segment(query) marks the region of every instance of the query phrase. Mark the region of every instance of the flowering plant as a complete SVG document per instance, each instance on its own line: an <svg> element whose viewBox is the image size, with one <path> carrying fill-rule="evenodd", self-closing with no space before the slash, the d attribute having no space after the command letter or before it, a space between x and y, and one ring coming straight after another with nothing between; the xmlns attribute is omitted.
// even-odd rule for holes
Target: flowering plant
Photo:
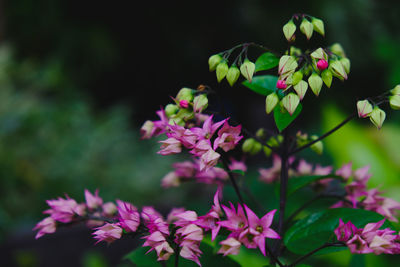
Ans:
<svg viewBox="0 0 400 267"><path fill-rule="evenodd" d="M273 113L276 129L260 129L254 134L220 112L208 109L209 97L217 92L208 86L200 85L196 89L182 88L170 103L156 112L159 119L146 121L141 129L142 139L148 139L157 136L164 136L158 153L164 156L186 152L190 156L189 160L173 164L173 170L161 180L162 187L176 187L185 181L217 186L209 212L203 215L183 208L175 208L165 217L152 207L137 208L132 204L119 200L115 202L104 202L97 191L93 194L86 189L84 203L79 203L68 196L46 201L50 208L43 212L49 215L35 226L36 238L55 232L58 227L84 222L93 230L93 236L97 241L110 243L125 237L139 237L144 240L142 246L164 266L190 266L191 262L201 265L212 266L219 264L230 266L240 266L235 256L247 249L259 250L270 266L296 266L316 253L326 253L348 248L353 253L400 254L400 236L391 227L390 221L397 222L396 211L400 209L400 203L386 197L375 188L369 189L366 183L371 176L368 166L353 171L351 162L336 170L329 166L314 166L298 156L299 152L309 148L319 154L323 152L322 140L356 117L367 118L380 130L386 115L381 107L388 102L393 110L400 109L400 85L382 95L358 101L353 114L331 130L321 136L310 135L288 126L301 114L303 100L309 88L318 97L324 86L331 88L334 77L342 81L346 80L350 72L350 62L340 44L336 43L330 46L303 50L294 46L299 30L309 41L315 32L323 36L325 32L323 20L304 14L295 14L283 28L283 33L288 42L288 49L281 55L257 43L244 43L210 57L208 62L210 71L215 71L218 83L225 79L233 87L241 75L245 78L244 86L266 98L265 109L267 114ZM241 183L247 171L246 159L261 152L272 158L273 166L259 169L260 183L279 184L279 206L271 210L262 208ZM305 187L311 188L316 195L289 214L287 210L287 198ZM322 211L301 216L309 205L323 198L338 199ZM142 266L143 249L136 249L129 258L138 265ZM257 48L264 51L254 63L247 56L249 48ZM225 199L223 192L227 186L232 186L237 196L235 200ZM264 71L274 71L276 75L254 75ZM249 196L244 198L243 191Z"/></svg>

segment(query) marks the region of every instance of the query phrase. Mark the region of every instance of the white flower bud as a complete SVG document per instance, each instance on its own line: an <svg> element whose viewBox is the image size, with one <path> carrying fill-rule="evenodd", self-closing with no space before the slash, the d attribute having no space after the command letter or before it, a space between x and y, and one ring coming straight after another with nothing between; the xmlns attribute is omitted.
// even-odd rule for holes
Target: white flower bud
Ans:
<svg viewBox="0 0 400 267"><path fill-rule="evenodd" d="M303 34L305 34L308 40L310 39L313 33L313 24L307 20L308 19L303 18L302 23L300 25L300 29Z"/></svg>
<svg viewBox="0 0 400 267"><path fill-rule="evenodd" d="M370 119L373 124L379 129L381 128L386 117L386 113L381 109L379 107L375 106L375 107L371 113L370 115Z"/></svg>
<svg viewBox="0 0 400 267"><path fill-rule="evenodd" d="M357 101L357 107L358 115L360 118L364 118L369 116L373 109L373 107L369 102L368 100Z"/></svg>
<svg viewBox="0 0 400 267"><path fill-rule="evenodd" d="M324 25L323 21L319 19L314 17L311 22L313 26L313 29L317 32L323 36L325 35L324 26Z"/></svg>
<svg viewBox="0 0 400 267"><path fill-rule="evenodd" d="M240 67L241 74L250 82L252 81L252 79L255 69L255 64L247 59L246 59L242 65Z"/></svg>
<svg viewBox="0 0 400 267"><path fill-rule="evenodd" d="M282 103L285 108L289 113L291 116L294 113L300 101L298 95L293 93L289 93L289 94L285 96L282 100Z"/></svg>
<svg viewBox="0 0 400 267"><path fill-rule="evenodd" d="M225 61L219 63L216 68L216 74L218 82L220 82L224 79L228 72L229 67Z"/></svg>
<svg viewBox="0 0 400 267"><path fill-rule="evenodd" d="M291 20L283 26L283 32L288 42L292 41L294 36L293 36L296 30L296 26L293 21L294 20Z"/></svg>
<svg viewBox="0 0 400 267"><path fill-rule="evenodd" d="M323 82L321 78L317 73L314 73L309 77L308 82L309 84L311 89L316 96L318 96L321 90Z"/></svg>
<svg viewBox="0 0 400 267"><path fill-rule="evenodd" d="M308 86L307 82L306 82L302 80L298 83L298 84L294 86L294 90L295 90L301 101L303 99L305 95L308 88Z"/></svg>
<svg viewBox="0 0 400 267"><path fill-rule="evenodd" d="M275 93L270 93L266 98L266 113L269 114L273 111L279 101L279 98L277 94Z"/></svg>
<svg viewBox="0 0 400 267"><path fill-rule="evenodd" d="M227 74L226 77L227 80L231 87L232 86L236 83L240 75L240 73L239 69L235 66L231 66L229 69Z"/></svg>

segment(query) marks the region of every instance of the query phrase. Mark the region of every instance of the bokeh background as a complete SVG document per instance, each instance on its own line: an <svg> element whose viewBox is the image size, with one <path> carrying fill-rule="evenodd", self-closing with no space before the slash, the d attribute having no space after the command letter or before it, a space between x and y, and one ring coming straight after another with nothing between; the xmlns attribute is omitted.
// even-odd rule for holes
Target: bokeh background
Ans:
<svg viewBox="0 0 400 267"><path fill-rule="evenodd" d="M0 266L124 266L120 259L136 245L134 241L122 241L108 246L94 243L85 227L73 227L35 241L32 227L42 218L41 211L46 208L45 200L67 193L76 200L83 200L83 188L98 189L105 200L124 199L138 206L153 205L165 212L175 205L206 211L215 188L188 184L176 189L161 190L160 179L171 169L171 164L176 158L157 155L158 145L155 140L141 142L138 129L146 119L155 119L155 110L170 101L169 97L185 86L195 88L200 84L207 84L219 92L232 117L252 131L260 126L273 127L273 122L264 113L264 98L258 96L239 84L232 88L225 82L218 84L214 73L209 73L207 62L209 56L243 42L252 41L263 44L277 51L283 51L286 45L281 29L293 13L303 12L324 19L327 38L313 37L313 47L340 42L352 63L351 75L345 83L335 81L331 89L324 88L319 98L310 95L305 100L303 113L293 126L315 134L322 134L354 110L356 99L378 95L400 83L400 2L378 0L274 1L259 0L239 1L167 1L115 2L59 0L0 0ZM370 163L373 176L369 184L386 191L386 195L400 201L400 114L387 110L387 121L381 131L376 130L367 120L351 122L341 131L326 139L323 158L308 152L302 154L307 160L337 167L352 160L356 168ZM399 256L382 256L352 257L347 251L326 256L321 256L310 262L320 266L395 266L400 260ZM276 202L269 187L258 187L257 194L271 209ZM256 166L271 164L264 157L253 161ZM254 167L246 179L253 182L258 178ZM254 60L261 51L252 49L249 56Z"/></svg>

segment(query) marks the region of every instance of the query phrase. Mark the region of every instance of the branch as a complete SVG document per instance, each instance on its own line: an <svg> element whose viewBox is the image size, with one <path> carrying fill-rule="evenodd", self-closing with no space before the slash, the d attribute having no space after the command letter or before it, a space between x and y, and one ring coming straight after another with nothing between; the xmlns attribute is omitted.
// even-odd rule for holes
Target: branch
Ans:
<svg viewBox="0 0 400 267"><path fill-rule="evenodd" d="M290 152L289 155L292 155L297 153L305 149L327 137L339 129L347 123L356 117L358 115L355 113L353 113L343 121L335 127L326 133L321 136L317 139L312 141L305 145L298 148L293 151Z"/></svg>
<svg viewBox="0 0 400 267"><path fill-rule="evenodd" d="M338 247L345 246L345 244L341 242L336 242L334 243L326 243L323 245L315 249L303 256L294 261L292 264L288 265L288 267L293 267L295 266L302 261L311 256L320 250L321 250L328 247L334 246Z"/></svg>
<svg viewBox="0 0 400 267"><path fill-rule="evenodd" d="M244 203L243 199L240 192L239 188L236 182L235 178L231 172L229 168L229 166L226 160L222 154L221 156L221 160L223 164L224 168L228 174L228 175L233 186L241 204L243 205Z"/></svg>
<svg viewBox="0 0 400 267"><path fill-rule="evenodd" d="M280 267L284 267L284 266L280 261L272 252L268 246L266 242L265 244L265 248L268 253L268 255L272 258L273 262L276 262Z"/></svg>

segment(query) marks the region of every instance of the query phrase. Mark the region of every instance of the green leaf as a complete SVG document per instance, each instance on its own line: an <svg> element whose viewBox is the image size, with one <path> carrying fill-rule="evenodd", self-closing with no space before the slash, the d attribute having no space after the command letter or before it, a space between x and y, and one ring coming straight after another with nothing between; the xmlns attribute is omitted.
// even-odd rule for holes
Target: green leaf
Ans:
<svg viewBox="0 0 400 267"><path fill-rule="evenodd" d="M313 182L329 178L340 179L342 179L342 177L332 174L328 175L313 175L305 176L291 177L288 181L288 185L287 194L290 195L292 194L303 187L307 186L308 185Z"/></svg>
<svg viewBox="0 0 400 267"><path fill-rule="evenodd" d="M269 52L267 52L263 54L256 60L255 65L255 72L272 69L273 68L277 66L278 66L279 62L279 58L278 58L273 54Z"/></svg>
<svg viewBox="0 0 400 267"><path fill-rule="evenodd" d="M138 266L145 267L151 267L157 264L157 257L155 252L154 251L147 254L145 253L151 248L147 247L141 247L134 250L125 256L124 259L131 261L133 263Z"/></svg>
<svg viewBox="0 0 400 267"><path fill-rule="evenodd" d="M262 76L257 76L253 77L251 84L250 82L246 80L242 82L242 84L250 89L255 92L262 95L266 96L276 91L277 90L276 85L278 78L277 76L269 75L260 75Z"/></svg>
<svg viewBox="0 0 400 267"><path fill-rule="evenodd" d="M280 132L281 132L293 122L301 112L302 110L302 106L300 102L295 112L291 115L283 108L279 105L276 106L274 110L274 115L275 123L279 131Z"/></svg>
<svg viewBox="0 0 400 267"><path fill-rule="evenodd" d="M377 222L383 219L384 217L374 212L360 209L340 208L336 208L313 214L297 222L291 227L288 230L284 238L284 243L291 252L298 254L303 255L321 246L327 242L330 242L337 239L334 233L334 229L338 226L340 217L345 222L350 220L356 227L360 228L364 227L367 223L373 222ZM320 254L343 250L348 248L344 247L330 247L322 250ZM385 222L384 227L390 227L389 223Z"/></svg>
<svg viewBox="0 0 400 267"><path fill-rule="evenodd" d="M234 169L236 170L231 170L232 173L238 174L242 176L246 175L245 174L245 172L244 171L239 169Z"/></svg>

